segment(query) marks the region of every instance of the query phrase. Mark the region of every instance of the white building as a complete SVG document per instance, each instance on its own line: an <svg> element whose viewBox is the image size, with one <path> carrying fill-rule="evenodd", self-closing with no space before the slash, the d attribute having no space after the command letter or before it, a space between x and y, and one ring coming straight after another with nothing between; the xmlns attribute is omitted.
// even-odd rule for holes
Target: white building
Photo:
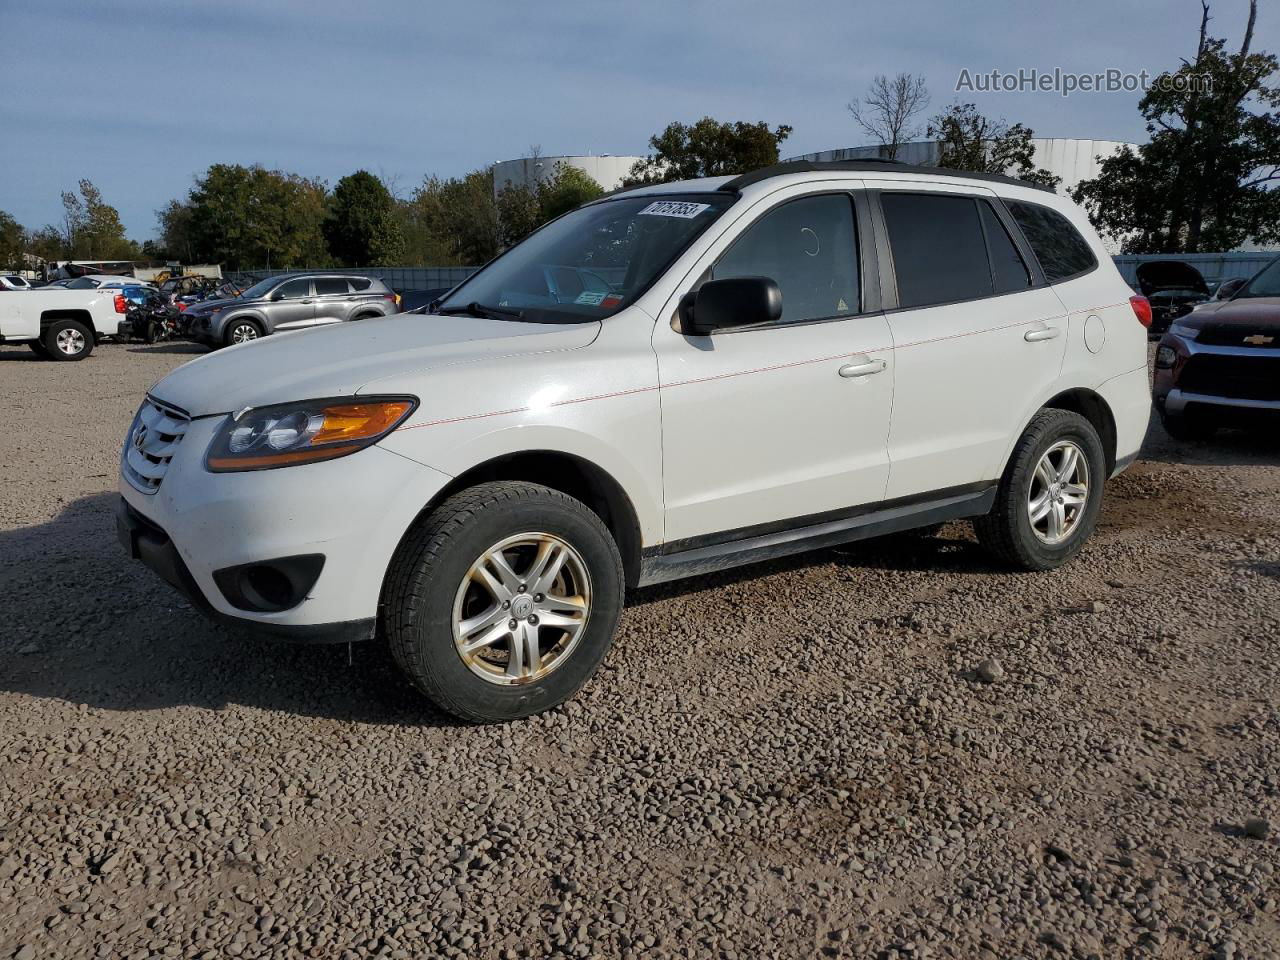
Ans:
<svg viewBox="0 0 1280 960"><path fill-rule="evenodd" d="M526 157L495 163L492 168L495 196L511 186L533 187L552 176L558 163L581 170L594 180L607 192L614 190L621 186L622 180L629 175L634 164L645 158L634 156L616 156L607 155Z"/></svg>
<svg viewBox="0 0 1280 960"><path fill-rule="evenodd" d="M1064 194L1083 180L1095 178L1100 170L1099 157L1107 157L1125 147L1136 147L1136 145L1118 141L1063 138L1033 138L1034 163L1037 168L1043 168L1062 178L1057 190ZM872 145L831 150L789 158L793 160L824 161L866 159L886 156L886 147ZM897 160L918 165L936 165L939 154L939 146L937 140L907 142L899 146Z"/></svg>

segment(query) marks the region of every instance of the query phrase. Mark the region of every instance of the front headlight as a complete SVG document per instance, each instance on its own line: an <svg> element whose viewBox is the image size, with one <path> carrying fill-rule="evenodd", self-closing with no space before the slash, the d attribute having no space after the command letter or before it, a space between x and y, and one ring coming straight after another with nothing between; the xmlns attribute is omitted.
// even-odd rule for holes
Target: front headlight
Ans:
<svg viewBox="0 0 1280 960"><path fill-rule="evenodd" d="M417 398L398 396L334 398L285 404L246 410L232 417L221 427L211 443L206 458L206 468L213 472L230 472L266 469L333 459L345 456L376 443L401 424L417 406Z"/></svg>
<svg viewBox="0 0 1280 960"><path fill-rule="evenodd" d="M1167 369L1171 368L1175 365L1177 358L1176 350L1168 346L1162 345L1158 347L1156 357L1156 368Z"/></svg>

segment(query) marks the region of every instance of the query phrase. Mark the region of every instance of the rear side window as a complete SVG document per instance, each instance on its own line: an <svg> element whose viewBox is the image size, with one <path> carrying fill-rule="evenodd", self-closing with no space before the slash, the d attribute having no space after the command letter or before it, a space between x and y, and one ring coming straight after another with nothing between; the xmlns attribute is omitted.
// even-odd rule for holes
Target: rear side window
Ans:
<svg viewBox="0 0 1280 960"><path fill-rule="evenodd" d="M905 308L967 300L992 295L992 275L977 203L971 197L936 194L882 193L881 202L892 251L900 306Z"/></svg>
<svg viewBox="0 0 1280 960"><path fill-rule="evenodd" d="M1098 263L1092 249L1072 224L1058 212L1042 205L1021 201L1004 200L1006 206L1023 233L1039 261L1046 278L1051 284L1090 271Z"/></svg>
<svg viewBox="0 0 1280 960"><path fill-rule="evenodd" d="M857 249L851 198L843 193L806 197L783 203L746 228L711 270L713 279L760 276L774 279L782 294L783 323L853 315L859 311L859 287Z"/></svg>
<svg viewBox="0 0 1280 960"><path fill-rule="evenodd" d="M1001 294L1026 289L1031 283L1030 274L1009 233L988 201L978 201L991 263L991 271L995 294Z"/></svg>
<svg viewBox="0 0 1280 960"><path fill-rule="evenodd" d="M370 279L366 278L353 278L355 277L347 279L354 291L362 291L366 290L370 287L371 283Z"/></svg>
<svg viewBox="0 0 1280 960"><path fill-rule="evenodd" d="M346 280L341 278L318 278L314 280L315 286L315 292L317 296L346 294L350 292L348 285Z"/></svg>

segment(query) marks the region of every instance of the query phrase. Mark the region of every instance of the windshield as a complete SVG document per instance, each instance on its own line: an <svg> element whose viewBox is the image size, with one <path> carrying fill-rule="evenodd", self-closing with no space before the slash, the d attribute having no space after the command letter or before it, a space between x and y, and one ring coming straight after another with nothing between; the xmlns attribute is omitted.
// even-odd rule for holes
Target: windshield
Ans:
<svg viewBox="0 0 1280 960"><path fill-rule="evenodd" d="M726 210L737 198L726 194L625 197L579 208L532 234L461 285L440 306L438 312L465 312L471 304L505 311L511 318L535 322L562 323L595 321L611 315L634 301L687 246Z"/></svg>
<svg viewBox="0 0 1280 960"><path fill-rule="evenodd" d="M1232 299L1267 297L1280 297L1280 258L1277 258L1252 278Z"/></svg>
<svg viewBox="0 0 1280 960"><path fill-rule="evenodd" d="M277 277L262 280L245 290L241 296L247 300L257 299L264 296L278 284L282 281L283 278Z"/></svg>

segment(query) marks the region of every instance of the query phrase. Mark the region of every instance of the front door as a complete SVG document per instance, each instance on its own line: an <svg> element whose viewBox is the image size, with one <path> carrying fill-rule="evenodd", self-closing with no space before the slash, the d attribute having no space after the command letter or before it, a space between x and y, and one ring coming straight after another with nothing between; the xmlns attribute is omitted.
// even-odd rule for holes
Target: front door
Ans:
<svg viewBox="0 0 1280 960"><path fill-rule="evenodd" d="M776 280L782 292L782 318L768 325L728 329L704 337L683 334L675 317L662 317L655 328L661 397L667 547L694 546L700 538L737 539L792 520L797 526L827 513L883 499L888 472L886 445L893 388L893 350L885 318L878 311L864 312L856 209L846 181L839 192L813 194L813 185L782 191L765 199L719 239L695 273L701 280L761 275Z"/></svg>
<svg viewBox="0 0 1280 960"><path fill-rule="evenodd" d="M267 312L273 330L283 330L296 329L311 325L314 319L314 305L310 277L292 279L277 289Z"/></svg>

